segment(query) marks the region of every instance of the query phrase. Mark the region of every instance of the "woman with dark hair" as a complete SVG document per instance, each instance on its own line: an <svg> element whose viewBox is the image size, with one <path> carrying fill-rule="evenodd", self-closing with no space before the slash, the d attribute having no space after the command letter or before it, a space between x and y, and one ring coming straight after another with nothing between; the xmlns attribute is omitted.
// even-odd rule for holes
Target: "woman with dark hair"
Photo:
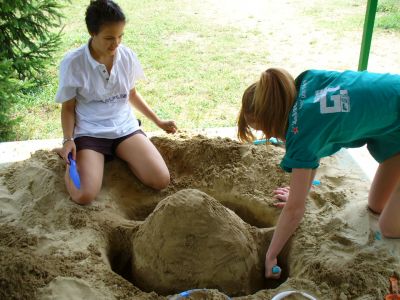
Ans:
<svg viewBox="0 0 400 300"><path fill-rule="evenodd" d="M101 188L105 160L109 160L116 156L127 162L133 173L145 184L155 189L163 189L169 184L170 178L168 169L163 159L158 151L140 128L140 125L133 112L131 104L159 127L169 133L174 133L177 128L174 122L159 119L135 88L136 82L145 78L142 68L135 53L121 43L125 25L125 16L119 6L111 0L97 0L91 2L86 11L86 24L91 37L87 44L66 54L60 65L59 85L55 102L62 103L61 114L61 120L64 137L63 142L63 147L57 150L59 154L67 163L67 168L65 176L66 187L71 196L72 200L79 204L89 204L94 200ZM77 165L80 176L81 186L78 190L69 177L69 161L68 156L70 152Z"/></svg>

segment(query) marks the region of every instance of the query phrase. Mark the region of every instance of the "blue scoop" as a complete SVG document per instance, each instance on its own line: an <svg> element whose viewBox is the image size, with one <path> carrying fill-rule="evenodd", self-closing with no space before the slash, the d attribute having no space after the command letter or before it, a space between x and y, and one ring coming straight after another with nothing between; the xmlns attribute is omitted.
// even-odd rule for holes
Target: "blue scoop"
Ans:
<svg viewBox="0 0 400 300"><path fill-rule="evenodd" d="M69 173L70 177L77 189L80 189L80 179L79 174L77 170L76 163L76 161L72 159L72 154L71 151L68 155L68 157L70 164Z"/></svg>
<svg viewBox="0 0 400 300"><path fill-rule="evenodd" d="M279 274L281 272L281 268L277 265L276 265L272 267L272 273L275 274Z"/></svg>
<svg viewBox="0 0 400 300"><path fill-rule="evenodd" d="M191 290L185 291L180 293L177 299L188 298L193 294L197 294L195 293L198 292L207 291L207 289L193 289ZM227 300L231 300L231 298L226 295L225 296Z"/></svg>
<svg viewBox="0 0 400 300"><path fill-rule="evenodd" d="M284 144L284 142L274 137L272 137L269 139L268 140L271 144L278 145ZM265 139L261 139L253 141L253 144L256 145L264 144L268 141Z"/></svg>

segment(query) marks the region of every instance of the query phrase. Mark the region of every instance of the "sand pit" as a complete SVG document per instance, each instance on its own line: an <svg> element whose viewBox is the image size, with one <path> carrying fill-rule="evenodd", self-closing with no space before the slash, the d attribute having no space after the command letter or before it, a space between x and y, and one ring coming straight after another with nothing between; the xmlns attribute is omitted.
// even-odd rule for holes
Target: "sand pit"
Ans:
<svg viewBox="0 0 400 300"><path fill-rule="evenodd" d="M366 205L369 182L359 168L342 153L323 160L318 175L321 185L314 186L307 202L306 214L302 224L279 257L279 263L285 272L279 281L267 280L263 277L264 254L271 239L280 210L273 206L273 187L288 184L288 176L278 166L284 150L277 146L243 145L226 138L181 135L170 138L153 136L152 141L163 155L171 172L172 183L165 191L156 192L146 187L135 178L123 162L116 160L106 164L102 191L93 205L83 207L72 203L63 184L64 165L55 153L42 150L35 152L30 159L3 166L0 172L0 299L183 299L178 293L192 289L203 289L192 295L190 299L227 299L226 295L235 299L270 299L280 291L293 290L305 291L319 299L382 299L388 291L388 277L400 269L400 241L382 238L377 228L377 218L366 211ZM306 299L300 297L287 299Z"/></svg>

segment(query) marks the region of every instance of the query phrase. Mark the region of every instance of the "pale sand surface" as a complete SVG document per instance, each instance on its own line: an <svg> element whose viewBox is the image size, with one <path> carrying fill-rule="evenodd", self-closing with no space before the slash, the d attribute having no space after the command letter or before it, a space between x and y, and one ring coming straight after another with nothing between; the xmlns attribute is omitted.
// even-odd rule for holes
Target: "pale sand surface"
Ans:
<svg viewBox="0 0 400 300"><path fill-rule="evenodd" d="M157 192L143 186L131 173L123 162L116 160L106 164L102 191L94 203L85 207L72 203L63 184L64 165L57 155L47 150L38 150L30 158L14 163L4 163L3 152L12 157L24 157L18 154L36 149L56 147L59 141L31 142L0 144L3 162L0 175L0 299L179 299L178 292L197 288L208 288L193 295L191 299L225 299L224 293L236 299L270 299L280 291L293 290L305 291L320 299L382 299L388 291L388 277L399 268L400 241L382 238L377 227L377 218L366 210L367 196L370 180L346 150L322 161L317 177L322 184L314 187L308 199L306 212L303 222L280 256L278 260L284 271L280 281L265 280L263 276L263 259L280 212L273 204L272 189L288 184L288 176L278 166L284 150L277 146L242 145L228 138L210 137L217 135L234 136L234 129L209 130L208 137L183 133L170 137L153 135L152 140L164 157L171 172L172 183L165 191ZM7 145L13 153L7 152Z"/></svg>
<svg viewBox="0 0 400 300"><path fill-rule="evenodd" d="M193 288L210 288L193 295L192 299L226 299L225 293L237 299L270 299L280 291L293 290L305 291L321 299L382 299L388 291L388 277L399 268L400 241L381 238L377 225L377 218L366 211L368 188L376 166L364 149L345 151L323 161L317 177L322 184L314 187L308 199L305 218L279 259L284 271L282 280L277 282L263 280L263 258L280 211L273 206L272 189L288 183L288 176L277 167L284 150L271 146L240 145L225 138L210 138L219 135L234 137L230 129L223 132L217 130L204 132L207 137L154 137L153 141L165 158L171 171L172 182L169 188L161 192L152 191L138 182L123 163L117 160L106 165L102 192L92 205L83 208L71 202L63 184L64 163L53 153L43 150L59 146L59 140L0 143L0 299L159 299L178 298L177 293ZM304 1L296 0L250 1L226 0L216 1L206 0L202 2L190 2L188 14L200 14L206 21L235 26L248 33L248 42L239 51L267 49L270 55L263 60L257 60L245 71L256 79L266 67L276 66L285 67L295 75L308 68L338 69L357 69L362 26L357 30L345 30L339 34L320 26L310 17L298 15L297 10L304 8ZM399 58L399 33L374 33L369 70L380 72L398 72L400 64ZM324 0L312 0L307 4L324 9ZM352 2L351 10L364 11L364 6ZM197 36L187 33L189 40Z"/></svg>

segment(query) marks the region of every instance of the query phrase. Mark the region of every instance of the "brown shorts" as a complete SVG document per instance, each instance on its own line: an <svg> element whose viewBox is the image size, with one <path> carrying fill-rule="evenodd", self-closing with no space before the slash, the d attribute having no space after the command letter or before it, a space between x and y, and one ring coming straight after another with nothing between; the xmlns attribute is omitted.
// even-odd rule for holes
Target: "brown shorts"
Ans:
<svg viewBox="0 0 400 300"><path fill-rule="evenodd" d="M83 136L79 137L74 140L76 145L77 152L81 150L87 149L95 151L100 153L104 155L106 161L110 161L114 158L116 149L121 142L130 137L137 134L142 134L145 136L147 135L140 129L125 136L120 137L115 139L99 138L87 136Z"/></svg>

